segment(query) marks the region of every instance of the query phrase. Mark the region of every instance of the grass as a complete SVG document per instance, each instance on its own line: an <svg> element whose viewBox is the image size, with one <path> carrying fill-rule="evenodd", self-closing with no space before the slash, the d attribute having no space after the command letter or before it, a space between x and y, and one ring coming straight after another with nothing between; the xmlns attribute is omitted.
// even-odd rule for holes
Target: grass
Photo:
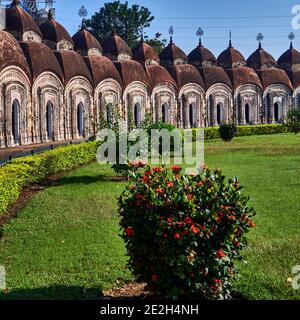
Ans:
<svg viewBox="0 0 300 320"><path fill-rule="evenodd" d="M3 228L3 236L0 242L0 264L6 267L9 293L0 295L0 299L85 299L99 297L103 290L134 279L126 268L126 259L124 245L118 235L119 230L115 199L123 190L125 183L103 181L102 177L113 175L109 167L96 164L91 164L59 180L57 184L36 195L16 218ZM300 136L284 134L280 135L244 137L236 138L231 144L220 141L206 141L205 160L210 166L221 168L228 177L238 176L247 193L251 195L251 202L258 213L256 218L257 228L250 234L250 247L244 252L248 264L240 263L242 277L235 285L235 293L249 299L300 299L300 292L293 290L287 280L291 275L292 268L300 263Z"/></svg>

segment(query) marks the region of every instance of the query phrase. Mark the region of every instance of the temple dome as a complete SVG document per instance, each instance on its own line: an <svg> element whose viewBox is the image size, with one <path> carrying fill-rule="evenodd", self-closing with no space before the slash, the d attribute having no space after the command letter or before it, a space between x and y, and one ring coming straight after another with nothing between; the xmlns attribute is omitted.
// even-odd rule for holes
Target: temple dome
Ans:
<svg viewBox="0 0 300 320"><path fill-rule="evenodd" d="M256 70L261 69L271 68L275 68L277 67L277 63L273 56L270 54L260 46L254 53L250 55L250 56L247 60L247 66Z"/></svg>
<svg viewBox="0 0 300 320"><path fill-rule="evenodd" d="M0 69L1 71L5 69L5 68L9 66L14 66L12 65L19 67L26 73L29 78L31 77L31 73L25 56L19 44L15 38L9 33L4 31L0 31Z"/></svg>
<svg viewBox="0 0 300 320"><path fill-rule="evenodd" d="M218 58L218 62L219 66L225 69L231 69L239 67L243 67L247 64L245 59L243 55L236 49L230 44L230 46L220 54Z"/></svg>
<svg viewBox="0 0 300 320"><path fill-rule="evenodd" d="M12 5L6 9L6 30L12 34L17 40L22 41L29 41L42 42L42 34L38 25L30 15L26 12L18 5L19 1L13 1Z"/></svg>
<svg viewBox="0 0 300 320"><path fill-rule="evenodd" d="M210 66L199 69L205 84L206 90L207 90L212 86L216 84L222 84L226 85L230 88L232 88L232 84L227 74L223 68L216 66Z"/></svg>
<svg viewBox="0 0 300 320"><path fill-rule="evenodd" d="M161 52L159 56L160 58L161 64L167 67L174 65L187 63L188 62L188 58L186 54L178 47L172 42L170 42L168 46Z"/></svg>
<svg viewBox="0 0 300 320"><path fill-rule="evenodd" d="M49 47L42 43L30 42L20 42L23 52L27 59L31 72L32 76L32 80L35 81L38 76L44 72L48 71L52 72L58 76L63 83L64 79L62 70L57 60L53 51Z"/></svg>
<svg viewBox="0 0 300 320"><path fill-rule="evenodd" d="M156 52L150 45L143 41L140 41L138 45L134 48L132 50L133 55L133 59L145 65L149 65L154 63L158 64L160 60L158 55Z"/></svg>
<svg viewBox="0 0 300 320"><path fill-rule="evenodd" d="M161 84L167 83L173 85L177 89L177 85L174 79L171 75L163 66L154 64L146 67L146 69L149 79L150 86L152 90L157 86Z"/></svg>
<svg viewBox="0 0 300 320"><path fill-rule="evenodd" d="M65 28L59 23L50 15L49 14L48 20L41 24L40 27L43 37L43 42L48 45L51 49L56 50L72 50L73 48L73 41L71 37Z"/></svg>
<svg viewBox="0 0 300 320"><path fill-rule="evenodd" d="M85 28L84 27L74 35L72 39L73 39L74 43L74 49L79 53L84 56L95 55L102 55L103 50L100 44L96 38Z"/></svg>
<svg viewBox="0 0 300 320"><path fill-rule="evenodd" d="M260 79L264 89L265 89L269 86L275 84L281 84L285 85L290 88L292 88L293 87L289 78L287 74L284 70L274 68L272 69L264 69L258 70L256 71Z"/></svg>
<svg viewBox="0 0 300 320"><path fill-rule="evenodd" d="M291 47L286 51L279 57L278 62L279 67L285 70L291 70L296 71L300 70L300 52L291 46Z"/></svg>
<svg viewBox="0 0 300 320"><path fill-rule="evenodd" d="M108 58L103 56L95 55L89 55L91 56L86 56L84 59L89 69L93 79L94 87L95 87L103 81L107 79L113 79L117 81L122 85L122 81L120 76L117 70L112 61Z"/></svg>
<svg viewBox="0 0 300 320"><path fill-rule="evenodd" d="M246 67L240 67L233 69L227 70L227 73L233 85L234 90L235 90L241 86L244 85L250 84L255 85L261 88L262 88L262 85L260 80L257 74L253 69Z"/></svg>
<svg viewBox="0 0 300 320"><path fill-rule="evenodd" d="M101 43L104 55L111 59L113 61L120 61L129 60L132 58L132 54L131 50L125 41L115 33L112 33L112 34L104 39Z"/></svg>
<svg viewBox="0 0 300 320"><path fill-rule="evenodd" d="M191 83L198 84L204 91L205 89L205 85L201 75L197 69L192 65L188 64L184 64L182 65L177 65L170 68L170 72L173 77L176 81L179 88L179 89L188 84L193 84Z"/></svg>
<svg viewBox="0 0 300 320"><path fill-rule="evenodd" d="M189 62L195 66L198 67L214 66L217 65L217 60L213 53L208 49L206 48L200 43L188 56Z"/></svg>
<svg viewBox="0 0 300 320"><path fill-rule="evenodd" d="M124 89L129 85L134 82L138 81L143 83L147 86L149 87L149 80L144 68L141 64L135 61L131 60L126 60L128 61L124 61L116 62L114 63L122 79Z"/></svg>
<svg viewBox="0 0 300 320"><path fill-rule="evenodd" d="M72 78L80 76L85 78L92 83L93 83L91 74L82 56L76 52L71 50L64 50L60 51L56 51L55 54L62 69L64 75L65 83L68 83Z"/></svg>

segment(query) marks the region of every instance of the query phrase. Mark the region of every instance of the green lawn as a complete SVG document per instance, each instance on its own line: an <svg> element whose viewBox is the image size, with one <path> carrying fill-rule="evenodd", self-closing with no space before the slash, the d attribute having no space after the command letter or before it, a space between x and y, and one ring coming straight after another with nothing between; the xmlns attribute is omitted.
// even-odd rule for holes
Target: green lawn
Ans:
<svg viewBox="0 0 300 320"><path fill-rule="evenodd" d="M134 279L126 268L126 261L124 245L118 235L118 219L116 209L116 197L124 190L125 183L103 181L103 177L113 174L109 167L96 164L91 164L59 180L56 185L48 188L34 197L18 217L3 228L0 244L0 265L6 266L9 294L5 295L0 294L0 298L36 299L69 298L97 298L103 290ZM287 279L292 276L291 271L295 265L300 265L300 136L286 134L281 135L246 137L237 138L231 143L224 143L220 141L207 141L205 160L210 166L221 168L228 177L237 176L251 197L251 201L258 214L256 218L257 227L250 235L250 247L244 252L248 263L240 265L242 277L235 287L235 293L249 299L300 299L300 292L293 290Z"/></svg>

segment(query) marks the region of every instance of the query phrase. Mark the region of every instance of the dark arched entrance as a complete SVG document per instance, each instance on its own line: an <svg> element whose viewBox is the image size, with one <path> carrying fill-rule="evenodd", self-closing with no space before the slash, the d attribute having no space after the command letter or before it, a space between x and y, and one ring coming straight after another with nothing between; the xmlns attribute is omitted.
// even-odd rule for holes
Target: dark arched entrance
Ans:
<svg viewBox="0 0 300 320"><path fill-rule="evenodd" d="M139 126L141 123L141 105L138 103L136 103L134 107L134 118L135 126Z"/></svg>
<svg viewBox="0 0 300 320"><path fill-rule="evenodd" d="M275 122L279 122L279 104L276 102L274 105L274 116Z"/></svg>
<svg viewBox="0 0 300 320"><path fill-rule="evenodd" d="M84 135L84 107L82 103L80 103L77 108L77 125L78 135L81 137L85 136Z"/></svg>
<svg viewBox="0 0 300 320"><path fill-rule="evenodd" d="M222 109L222 104L220 103L218 104L217 105L217 120L218 124L221 124L223 120Z"/></svg>
<svg viewBox="0 0 300 320"><path fill-rule="evenodd" d="M195 109L193 104L190 104L189 107L189 122L190 128L194 128L196 126L195 115Z"/></svg>
<svg viewBox="0 0 300 320"><path fill-rule="evenodd" d="M19 100L14 100L12 106L12 134L15 145L20 143L20 105L18 101Z"/></svg>
<svg viewBox="0 0 300 320"><path fill-rule="evenodd" d="M46 123L47 137L49 140L53 140L54 136L54 115L53 106L51 102L48 102L46 108Z"/></svg>
<svg viewBox="0 0 300 320"><path fill-rule="evenodd" d="M162 106L162 122L164 123L168 123L169 119L168 118L168 106L165 102Z"/></svg>
<svg viewBox="0 0 300 320"><path fill-rule="evenodd" d="M250 107L248 103L245 105L245 119L246 123L250 123L251 119L250 121Z"/></svg>

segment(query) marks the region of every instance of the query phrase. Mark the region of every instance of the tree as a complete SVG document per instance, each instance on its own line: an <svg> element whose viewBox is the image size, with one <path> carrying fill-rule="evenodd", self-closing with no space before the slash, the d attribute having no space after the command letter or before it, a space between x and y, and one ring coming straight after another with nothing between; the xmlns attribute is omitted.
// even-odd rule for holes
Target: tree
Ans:
<svg viewBox="0 0 300 320"><path fill-rule="evenodd" d="M146 36L146 42L159 54L163 51L166 46L167 42L167 40L165 39L161 39L162 34L158 32L155 34L155 38L147 40L149 39Z"/></svg>
<svg viewBox="0 0 300 320"><path fill-rule="evenodd" d="M89 19L85 21L86 25L97 39L100 41L107 36L113 31L117 33L120 37L124 39L131 48L135 46L139 41L141 36L140 35L141 31L150 26L150 24L154 19L149 9L143 6L136 5L128 6L128 2L122 3L118 1L105 3L104 6ZM160 39L160 35L151 40L147 40L153 42L157 48L164 45Z"/></svg>
<svg viewBox="0 0 300 320"><path fill-rule="evenodd" d="M286 125L289 131L296 134L300 133L300 110L298 109L291 109L288 114L287 119L287 123Z"/></svg>

